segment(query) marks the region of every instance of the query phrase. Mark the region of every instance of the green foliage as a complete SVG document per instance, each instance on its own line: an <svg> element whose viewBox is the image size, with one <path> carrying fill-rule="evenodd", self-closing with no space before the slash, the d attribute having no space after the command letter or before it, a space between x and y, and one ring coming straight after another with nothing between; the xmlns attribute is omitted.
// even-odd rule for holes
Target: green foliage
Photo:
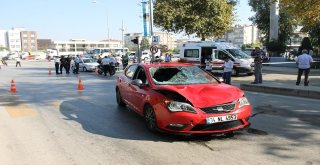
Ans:
<svg viewBox="0 0 320 165"><path fill-rule="evenodd" d="M308 33L309 31L310 38L312 45L318 48L319 51L320 49L320 21L319 23L315 25L312 27L310 27Z"/></svg>
<svg viewBox="0 0 320 165"><path fill-rule="evenodd" d="M281 43L277 41L274 40L266 43L266 47L268 51L280 53L280 52L284 52L286 47L287 46L283 43Z"/></svg>
<svg viewBox="0 0 320 165"><path fill-rule="evenodd" d="M6 47L0 46L0 51L6 50L8 51L10 50Z"/></svg>
<svg viewBox="0 0 320 165"><path fill-rule="evenodd" d="M169 46L165 45L160 44L159 47L159 48L161 51L162 52L168 52L168 47Z"/></svg>
<svg viewBox="0 0 320 165"><path fill-rule="evenodd" d="M253 23L257 25L257 26L265 35L265 36L262 40L263 44L264 44L268 43L269 39L270 29L270 4L271 0L249 0L249 4L252 8L253 11L256 12L254 16L249 19L254 22ZM284 10L281 10L282 6L281 2L280 1L279 20L279 42L281 45L285 45L289 40L290 36L292 35L294 31L297 27L298 23L295 19Z"/></svg>
<svg viewBox="0 0 320 165"><path fill-rule="evenodd" d="M180 51L180 49L178 48L174 48L173 53L179 53Z"/></svg>
<svg viewBox="0 0 320 165"><path fill-rule="evenodd" d="M301 54L302 54L302 50L304 49L309 50L313 50L313 48L310 40L309 37L304 37L298 50L298 53Z"/></svg>
<svg viewBox="0 0 320 165"><path fill-rule="evenodd" d="M143 37L140 44L140 49L143 50L149 50L150 46L150 45L149 41L147 37Z"/></svg>
<svg viewBox="0 0 320 165"><path fill-rule="evenodd" d="M319 12L320 6L320 1L318 0L283 0L279 1L283 4L283 9L285 10L297 19L298 19L303 26L307 29L311 29L317 25L319 24L320 16Z"/></svg>
<svg viewBox="0 0 320 165"><path fill-rule="evenodd" d="M207 38L219 37L225 33L231 26L234 20L233 8L236 2L235 0L174 0L160 0L155 2L154 11L154 21L155 25L161 28L165 31L175 32L176 33L180 32L184 32L188 35L195 35L203 40Z"/></svg>

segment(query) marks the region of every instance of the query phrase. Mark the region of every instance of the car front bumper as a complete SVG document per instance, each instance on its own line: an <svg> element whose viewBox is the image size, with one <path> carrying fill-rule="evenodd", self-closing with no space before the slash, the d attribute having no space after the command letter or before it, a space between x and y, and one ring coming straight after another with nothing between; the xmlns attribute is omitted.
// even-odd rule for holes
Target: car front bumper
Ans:
<svg viewBox="0 0 320 165"><path fill-rule="evenodd" d="M165 107L156 107L155 113L156 111L157 122L158 128L163 131L175 134L182 134L186 135L199 134L214 134L225 133L240 130L245 128L250 125L249 119L251 114L251 106L246 106L228 113L216 114L211 114L199 113L197 114L185 112L170 112L166 109L164 110ZM237 119L231 121L219 122L211 124L207 124L206 119L210 117L225 116L228 115L237 115Z"/></svg>

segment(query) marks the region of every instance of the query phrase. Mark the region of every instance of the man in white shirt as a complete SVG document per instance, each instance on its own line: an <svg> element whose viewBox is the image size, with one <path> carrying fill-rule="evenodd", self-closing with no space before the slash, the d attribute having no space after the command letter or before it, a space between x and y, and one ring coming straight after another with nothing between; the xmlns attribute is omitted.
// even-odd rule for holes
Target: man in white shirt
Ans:
<svg viewBox="0 0 320 165"><path fill-rule="evenodd" d="M303 53L296 58L296 62L298 66L298 73L296 85L299 85L301 80L301 77L304 71L305 77L304 82L304 86L308 86L309 82L308 77L310 72L310 68L313 61L311 55L307 54L309 52L306 49L302 50L302 52Z"/></svg>
<svg viewBox="0 0 320 165"><path fill-rule="evenodd" d="M233 67L233 63L231 59L229 58L231 57L226 56L224 59L225 63L224 61L224 67L223 65L224 70L223 77L224 83L231 85L231 76Z"/></svg>
<svg viewBox="0 0 320 165"><path fill-rule="evenodd" d="M110 62L111 62L109 57L107 56L106 56L102 59L101 63L103 67L105 77L107 74L107 73L110 69Z"/></svg>
<svg viewBox="0 0 320 165"><path fill-rule="evenodd" d="M16 67L19 65L21 68L21 60L20 56L16 58Z"/></svg>

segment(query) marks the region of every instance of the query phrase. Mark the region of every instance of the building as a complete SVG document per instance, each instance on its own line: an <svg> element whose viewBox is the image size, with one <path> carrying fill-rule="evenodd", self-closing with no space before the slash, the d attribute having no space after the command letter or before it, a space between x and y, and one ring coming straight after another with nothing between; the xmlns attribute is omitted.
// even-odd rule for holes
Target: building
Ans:
<svg viewBox="0 0 320 165"><path fill-rule="evenodd" d="M92 50L96 48L109 48L112 50L119 49L121 50L122 48L121 41L117 40L113 40L93 41L87 41L84 39L72 39L68 41L53 41L53 48L58 50L60 55L79 54L84 54L86 50Z"/></svg>
<svg viewBox="0 0 320 165"><path fill-rule="evenodd" d="M243 26L237 25L230 30L225 33L223 37L219 38L218 41L221 41L230 42L239 47L240 47L245 44L253 44L258 42L260 37L260 33L257 27L253 25L245 25Z"/></svg>
<svg viewBox="0 0 320 165"><path fill-rule="evenodd" d="M33 52L38 50L37 43L37 32L33 31L21 31L21 51L26 52Z"/></svg>
<svg viewBox="0 0 320 165"><path fill-rule="evenodd" d="M9 30L8 29L7 35L8 47L12 52L17 51L22 51L21 40L21 31L25 31L25 29L23 28L13 28Z"/></svg>
<svg viewBox="0 0 320 165"><path fill-rule="evenodd" d="M50 39L38 39L37 42L38 50L44 50L49 49L54 47L53 41Z"/></svg>
<svg viewBox="0 0 320 165"><path fill-rule="evenodd" d="M7 48L8 47L7 38L7 31L5 30L0 30L0 47L6 47Z"/></svg>
<svg viewBox="0 0 320 165"><path fill-rule="evenodd" d="M159 36L159 45L167 45L169 50L173 50L175 47L175 38L173 34L172 33L160 32L154 32L154 36ZM125 47L131 48L135 46L131 41L137 37L139 37L140 42L141 40L141 38L145 36L142 35L142 33L128 33L124 35L124 41ZM151 35L148 39L151 45Z"/></svg>

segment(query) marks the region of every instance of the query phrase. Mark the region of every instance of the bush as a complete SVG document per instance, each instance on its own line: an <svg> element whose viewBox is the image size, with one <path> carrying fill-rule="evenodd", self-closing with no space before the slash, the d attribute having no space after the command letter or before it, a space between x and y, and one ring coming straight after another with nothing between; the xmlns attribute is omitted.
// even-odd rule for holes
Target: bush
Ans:
<svg viewBox="0 0 320 165"><path fill-rule="evenodd" d="M266 42L266 46L267 50L273 52L273 53L278 55L283 52L285 52L286 45L283 43L279 43L278 41L272 40L274 41L271 41L267 43Z"/></svg>

